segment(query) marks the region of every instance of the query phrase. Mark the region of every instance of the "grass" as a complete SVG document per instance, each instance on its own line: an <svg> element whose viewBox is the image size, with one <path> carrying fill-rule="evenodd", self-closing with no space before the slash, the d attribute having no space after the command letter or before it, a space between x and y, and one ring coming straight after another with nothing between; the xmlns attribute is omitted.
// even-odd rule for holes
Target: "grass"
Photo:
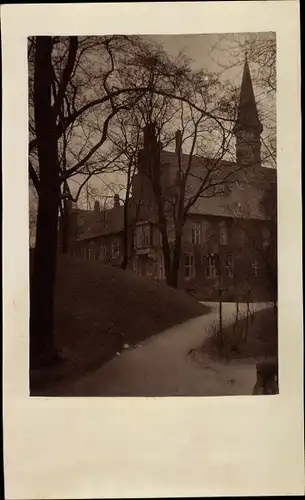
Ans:
<svg viewBox="0 0 305 500"><path fill-rule="evenodd" d="M201 349L203 353L207 354L213 358L230 360L255 358L257 360L269 358L277 358L278 350L277 318L274 313L274 308L259 311L253 314L252 319L249 318L247 338L245 338L246 328L246 318L243 317L238 321L223 329L222 337L223 341L222 343L217 323L212 326L212 334L203 345Z"/></svg>
<svg viewBox="0 0 305 500"><path fill-rule="evenodd" d="M95 369L124 349L124 345L132 346L172 326L183 322L191 318L207 313L209 309L188 296L185 292L173 289L163 284L147 279L138 277L130 272L109 266L102 265L101 262L77 260L61 257L58 263L55 306L55 338L56 346L66 360L57 367L32 376L32 387L38 388L54 383L54 380L74 378L89 370Z"/></svg>

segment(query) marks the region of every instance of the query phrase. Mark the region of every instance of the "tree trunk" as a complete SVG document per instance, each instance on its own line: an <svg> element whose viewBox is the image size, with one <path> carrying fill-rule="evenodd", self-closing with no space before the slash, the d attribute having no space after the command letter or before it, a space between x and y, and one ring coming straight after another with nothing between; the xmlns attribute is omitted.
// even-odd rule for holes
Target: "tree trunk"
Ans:
<svg viewBox="0 0 305 500"><path fill-rule="evenodd" d="M54 360L55 354L53 330L54 322L54 291L56 271L57 234L59 196L60 192L58 159L57 154L56 121L51 105L51 83L53 78L51 61L52 37L41 36L36 38L35 72L34 77L34 106L40 181L36 235L36 245L34 251L33 271L31 279L30 312L30 367L34 368L48 364Z"/></svg>
<svg viewBox="0 0 305 500"><path fill-rule="evenodd" d="M246 305L246 322L245 329L244 342L246 345L248 335L249 323L249 312L250 314L249 302L247 302Z"/></svg>
<svg viewBox="0 0 305 500"><path fill-rule="evenodd" d="M171 248L168 240L167 227L166 219L162 210L163 210L160 203L158 207L159 225L159 229L161 234L162 242L162 248L164 260L164 264L165 276L167 285L172 286L171 277Z"/></svg>
<svg viewBox="0 0 305 500"><path fill-rule="evenodd" d="M63 209L61 215L62 219L61 230L61 251L64 255L68 254L69 250L69 239L70 227L69 220L68 205L67 200L63 200Z"/></svg>
<svg viewBox="0 0 305 500"><path fill-rule="evenodd" d="M219 328L220 344L222 348L223 346L223 328L222 305L222 299L220 295L219 300Z"/></svg>
<svg viewBox="0 0 305 500"><path fill-rule="evenodd" d="M129 235L128 218L129 200L127 196L128 195L129 197L129 192L128 190L126 197L124 207L124 220L123 241L123 257L121 265L121 268L125 270L127 268L129 260Z"/></svg>
<svg viewBox="0 0 305 500"><path fill-rule="evenodd" d="M180 263L181 253L182 239L182 235L181 231L176 230L173 258L171 264L170 272L169 276L169 280L167 280L167 284L170 286L174 288L178 288L179 282L179 275Z"/></svg>

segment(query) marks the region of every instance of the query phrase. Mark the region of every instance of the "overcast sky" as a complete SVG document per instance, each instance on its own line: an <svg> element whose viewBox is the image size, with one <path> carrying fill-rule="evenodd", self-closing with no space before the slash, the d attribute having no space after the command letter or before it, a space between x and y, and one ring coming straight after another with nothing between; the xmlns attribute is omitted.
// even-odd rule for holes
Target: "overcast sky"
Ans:
<svg viewBox="0 0 305 500"><path fill-rule="evenodd" d="M170 55L177 56L181 51L192 60L194 69L205 69L212 72L222 72L222 77L231 80L233 84L238 84L241 79L245 53L243 55L237 42L242 43L256 36L263 38L271 34L260 34L243 33L238 34L180 35L158 35L148 37L161 44Z"/></svg>

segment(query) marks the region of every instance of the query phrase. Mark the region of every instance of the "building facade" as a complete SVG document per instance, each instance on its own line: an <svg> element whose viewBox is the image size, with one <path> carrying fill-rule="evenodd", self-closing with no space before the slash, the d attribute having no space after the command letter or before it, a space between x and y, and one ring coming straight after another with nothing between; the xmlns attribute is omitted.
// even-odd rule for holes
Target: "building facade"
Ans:
<svg viewBox="0 0 305 500"><path fill-rule="evenodd" d="M200 198L192 205L183 224L182 243L179 271L179 287L205 300L217 300L221 294L223 300L245 300L248 296L253 300L276 300L277 292L276 169L261 167L261 135L263 128L258 116L249 67L246 59L243 73L238 114L234 129L236 140L236 162L222 161L217 176L230 173L230 183L216 196ZM104 263L121 266L127 239L128 253L128 267L140 276L162 281L166 279L162 241L155 197L151 178L147 175L154 137L150 128L144 130L144 146L139 155L137 172L133 180L132 197L127 207L120 204L119 197L115 196L113 209L100 210L97 202L94 211L72 210L71 251L74 256L94 260L100 260ZM179 167L188 161L188 155L182 154L179 148L182 133L176 132L176 152L159 151L160 179L168 202L174 199ZM174 228L168 210L167 233L169 245L174 244ZM209 160L194 157L193 168L199 172L206 168ZM190 184L189 191L197 188Z"/></svg>

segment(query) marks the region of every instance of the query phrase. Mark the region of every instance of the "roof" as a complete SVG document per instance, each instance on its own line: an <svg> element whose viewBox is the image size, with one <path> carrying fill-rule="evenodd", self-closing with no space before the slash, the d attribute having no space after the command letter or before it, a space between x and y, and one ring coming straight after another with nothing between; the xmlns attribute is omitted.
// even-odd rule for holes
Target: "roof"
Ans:
<svg viewBox="0 0 305 500"><path fill-rule="evenodd" d="M78 225L84 228L82 232L79 233L78 241L97 237L103 235L118 233L122 231L124 226L123 222L124 216L124 206L120 205L111 209L105 210L99 212L78 210Z"/></svg>
<svg viewBox="0 0 305 500"><path fill-rule="evenodd" d="M220 193L215 195L212 190L208 190L202 194L190 209L190 214L197 214L226 217L234 217L266 220L266 215L262 208L262 200L266 192L272 184L276 183L276 169L262 167L244 168L240 169L237 164L232 164L223 169L219 170L211 181L216 184L216 188ZM194 193L198 192L200 179L192 179L189 189L189 196ZM227 184L224 188L220 183L220 189L217 188L217 182L222 181L224 175L227 179Z"/></svg>
<svg viewBox="0 0 305 500"><path fill-rule="evenodd" d="M262 209L262 199L267 190L271 185L276 183L276 178L277 174L276 169L263 167L244 168L241 170L236 163L223 161L218 172L219 177L232 174L232 183L228 189L220 195L216 196L210 196L208 191L199 198L190 209L189 215L203 215L222 217L234 217L256 219L264 220L266 217ZM79 222L84 228L83 233L79 235L78 241L120 233L124 227L124 207L122 205L100 212L78 210L78 218ZM198 183L200 180L194 173L189 179L190 181L187 188L187 196L191 196L194 193L198 192ZM155 213L150 216L142 214L141 220L150 220L155 223ZM174 153L168 152L164 152L163 159L170 158ZM134 203L130 203L131 215L135 207ZM198 168L195 163L194 169Z"/></svg>

